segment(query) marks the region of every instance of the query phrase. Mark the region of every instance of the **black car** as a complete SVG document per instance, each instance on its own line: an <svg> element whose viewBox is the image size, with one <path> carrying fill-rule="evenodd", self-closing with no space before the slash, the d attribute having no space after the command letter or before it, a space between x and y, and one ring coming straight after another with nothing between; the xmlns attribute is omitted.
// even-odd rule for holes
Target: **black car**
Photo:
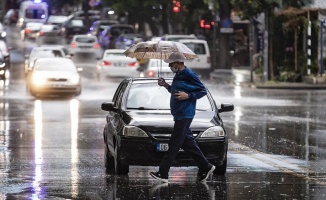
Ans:
<svg viewBox="0 0 326 200"><path fill-rule="evenodd" d="M87 29L86 25L82 19L72 18L71 18L62 24L61 29L62 34L66 40L67 45L70 42L74 35L80 34L84 34L86 33L88 29Z"/></svg>
<svg viewBox="0 0 326 200"><path fill-rule="evenodd" d="M168 141L173 130L174 122L171 114L169 105L170 93L164 88L160 88L157 84L158 78L129 78L122 81L118 87L113 97L112 102L105 102L101 104L101 109L108 112L106 118L106 124L104 128L103 134L105 146L105 165L107 170L115 172L117 174L129 174L129 165L154 166L158 166L164 154L168 148ZM231 104L221 104L221 108L218 109L209 91L207 95L197 101L196 111L196 115L192 123L191 128L199 146L210 163L216 165L215 174L226 174L227 162L228 138L219 113L223 112L232 111L235 107ZM173 165L176 166L193 166L195 163L190 156L181 149ZM172 78L166 78L167 82L171 83Z"/></svg>
<svg viewBox="0 0 326 200"><path fill-rule="evenodd" d="M98 38L101 32L111 25L116 24L120 23L119 22L115 20L98 20L94 22L93 23L88 32L88 33L97 37Z"/></svg>

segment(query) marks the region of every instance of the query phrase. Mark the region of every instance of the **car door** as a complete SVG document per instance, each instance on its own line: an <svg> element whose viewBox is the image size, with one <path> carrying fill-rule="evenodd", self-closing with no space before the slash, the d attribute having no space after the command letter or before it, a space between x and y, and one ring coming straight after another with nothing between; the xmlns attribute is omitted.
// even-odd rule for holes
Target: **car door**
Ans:
<svg viewBox="0 0 326 200"><path fill-rule="evenodd" d="M107 139L108 139L107 143L109 144L108 146L111 152L114 152L114 138L116 138L117 134L121 131L124 125L124 122L122 121L121 110L121 104L125 91L127 87L128 83L127 81L123 81L118 87L116 91L112 100L114 103L114 107L118 108L118 111L114 112L115 111L110 111L107 116L106 121L107 119L107 127L108 135Z"/></svg>

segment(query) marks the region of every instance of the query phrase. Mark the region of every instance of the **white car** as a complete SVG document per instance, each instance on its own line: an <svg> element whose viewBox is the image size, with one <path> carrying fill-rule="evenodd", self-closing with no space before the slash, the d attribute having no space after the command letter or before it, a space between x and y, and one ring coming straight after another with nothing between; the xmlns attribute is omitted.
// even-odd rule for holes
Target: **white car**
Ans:
<svg viewBox="0 0 326 200"><path fill-rule="evenodd" d="M88 35L74 35L69 47L69 52L72 54L93 54L97 57L99 57L101 52L100 46L99 45L96 36Z"/></svg>
<svg viewBox="0 0 326 200"><path fill-rule="evenodd" d="M174 73L170 70L169 64L160 59L149 59L148 61L143 64L142 71L140 74L140 77L174 77Z"/></svg>
<svg viewBox="0 0 326 200"><path fill-rule="evenodd" d="M26 76L28 72L31 71L34 64L34 61L39 58L46 58L61 57L65 57L69 58L69 56L65 53L63 48L59 46L54 45L52 46L48 45L50 46L45 46L35 47L34 46L30 53L30 54L25 55L25 70Z"/></svg>
<svg viewBox="0 0 326 200"><path fill-rule="evenodd" d="M122 49L107 49L103 54L102 58L97 62L96 69L96 74L98 79L100 79L103 74L103 76L118 77L139 77L140 72L138 68L139 68L139 63L137 59L135 58L126 57L123 53L126 51Z"/></svg>
<svg viewBox="0 0 326 200"><path fill-rule="evenodd" d="M184 61L185 65L204 78L208 78L210 77L211 69L211 60L210 51L208 46L207 41L199 39L184 39L178 41L184 44L188 47L195 53L198 55L198 58L193 59Z"/></svg>
<svg viewBox="0 0 326 200"><path fill-rule="evenodd" d="M74 63L71 59L65 58L38 58L34 63L32 70L27 77L27 90L31 95L36 96L39 94L68 94L79 95L81 92L81 78L79 74L80 69L77 69Z"/></svg>
<svg viewBox="0 0 326 200"><path fill-rule="evenodd" d="M57 25L49 24L45 24L41 26L39 31L36 35L36 43L39 45L46 43L50 43L61 44L63 43L61 35L61 30L59 26Z"/></svg>
<svg viewBox="0 0 326 200"><path fill-rule="evenodd" d="M44 23L34 22L27 22L23 27L23 29L21 31L21 38L22 40L29 39L34 39L36 38L36 34L38 33L40 29L43 24Z"/></svg>

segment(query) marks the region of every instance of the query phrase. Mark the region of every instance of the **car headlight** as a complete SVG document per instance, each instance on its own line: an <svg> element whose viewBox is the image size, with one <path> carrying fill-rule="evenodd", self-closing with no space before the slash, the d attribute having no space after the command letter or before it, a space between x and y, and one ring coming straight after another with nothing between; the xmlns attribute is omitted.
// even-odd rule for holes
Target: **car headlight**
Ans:
<svg viewBox="0 0 326 200"><path fill-rule="evenodd" d="M35 75L35 73L32 77L32 83L37 86L41 86L45 84L47 80L46 77L39 75Z"/></svg>
<svg viewBox="0 0 326 200"><path fill-rule="evenodd" d="M4 68L5 67L5 63L1 63L3 64L0 64L0 68Z"/></svg>
<svg viewBox="0 0 326 200"><path fill-rule="evenodd" d="M75 75L70 78L70 82L73 84L78 84L80 79L79 75Z"/></svg>
<svg viewBox="0 0 326 200"><path fill-rule="evenodd" d="M220 126L215 126L210 128L209 128L205 131L204 132L201 136L203 138L212 138L225 137L225 133L222 127Z"/></svg>
<svg viewBox="0 0 326 200"><path fill-rule="evenodd" d="M1 37L4 37L2 38L6 37L6 32L2 32L1 35Z"/></svg>
<svg viewBox="0 0 326 200"><path fill-rule="evenodd" d="M123 130L123 131L122 135L126 136L135 137L148 137L148 135L141 129L137 127L133 126L125 126Z"/></svg>

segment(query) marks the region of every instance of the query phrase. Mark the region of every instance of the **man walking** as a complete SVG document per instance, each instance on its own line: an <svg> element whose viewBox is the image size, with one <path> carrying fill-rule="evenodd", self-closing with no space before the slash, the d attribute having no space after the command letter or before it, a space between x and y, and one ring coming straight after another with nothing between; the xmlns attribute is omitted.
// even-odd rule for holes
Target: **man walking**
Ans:
<svg viewBox="0 0 326 200"><path fill-rule="evenodd" d="M204 182L215 171L215 166L209 163L198 146L190 129L190 126L195 114L196 108L196 101L207 94L206 89L195 73L184 65L184 58L182 54L178 53L172 53L170 57L163 61L168 63L172 72L176 73L170 86L163 78L159 78L158 85L165 87L171 94L170 103L171 113L174 119L174 130L168 143L169 147L168 151L165 154L160 164L158 172L150 172L150 175L154 178L168 183L168 178L169 170L181 147L186 153L189 153L196 163L199 169L198 178L198 182Z"/></svg>

